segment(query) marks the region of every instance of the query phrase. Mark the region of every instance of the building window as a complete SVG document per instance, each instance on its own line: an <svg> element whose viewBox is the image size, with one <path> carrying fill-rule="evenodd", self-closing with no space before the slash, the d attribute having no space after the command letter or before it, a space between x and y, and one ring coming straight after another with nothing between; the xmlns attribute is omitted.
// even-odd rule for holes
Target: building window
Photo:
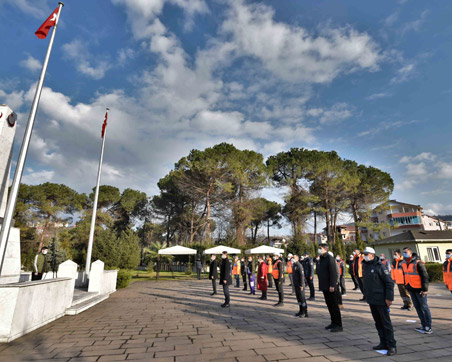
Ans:
<svg viewBox="0 0 452 362"><path fill-rule="evenodd" d="M441 258L440 254L439 249L438 247L430 247L432 248L427 248L427 253L428 261L433 262L441 262Z"/></svg>
<svg viewBox="0 0 452 362"><path fill-rule="evenodd" d="M392 226L397 225L403 226L404 225L414 225L421 224L420 218L417 216L409 216L405 217L396 217L389 219L389 222Z"/></svg>

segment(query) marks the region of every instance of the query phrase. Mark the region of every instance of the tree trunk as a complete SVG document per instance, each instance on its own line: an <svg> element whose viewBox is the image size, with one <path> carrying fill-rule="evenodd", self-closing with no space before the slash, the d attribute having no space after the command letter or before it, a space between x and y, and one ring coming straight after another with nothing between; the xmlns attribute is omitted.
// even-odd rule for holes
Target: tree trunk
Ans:
<svg viewBox="0 0 452 362"><path fill-rule="evenodd" d="M211 240L211 233L210 216L211 212L210 197L210 193L211 189L209 188L206 195L206 209L207 207L206 214L206 240L209 244Z"/></svg>
<svg viewBox="0 0 452 362"><path fill-rule="evenodd" d="M317 213L318 212L314 211L314 244L318 243L317 242Z"/></svg>
<svg viewBox="0 0 452 362"><path fill-rule="evenodd" d="M267 220L267 236L268 244L270 244L270 220Z"/></svg>

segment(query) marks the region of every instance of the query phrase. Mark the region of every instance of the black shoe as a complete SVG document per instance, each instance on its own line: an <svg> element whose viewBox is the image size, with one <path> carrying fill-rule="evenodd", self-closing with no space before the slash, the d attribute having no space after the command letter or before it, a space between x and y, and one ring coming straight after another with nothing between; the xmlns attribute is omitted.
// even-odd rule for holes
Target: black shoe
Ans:
<svg viewBox="0 0 452 362"><path fill-rule="evenodd" d="M264 298L260 298L263 300L267 300L267 297L262 297Z"/></svg>
<svg viewBox="0 0 452 362"><path fill-rule="evenodd" d="M325 329L328 330L332 328L333 326L333 324L331 324L327 326L326 325Z"/></svg>
<svg viewBox="0 0 452 362"><path fill-rule="evenodd" d="M304 314L301 315L301 317L308 318L308 312L306 311L305 310Z"/></svg>
<svg viewBox="0 0 452 362"><path fill-rule="evenodd" d="M380 343L379 345L373 347L373 350L386 350L388 349L387 346L383 345L385 344Z"/></svg>
<svg viewBox="0 0 452 362"><path fill-rule="evenodd" d="M218 294L215 292L212 293L210 293L211 296L216 295Z"/></svg>
<svg viewBox="0 0 452 362"><path fill-rule="evenodd" d="M400 308L401 310L410 311L412 310L412 308L407 306L404 306Z"/></svg>
<svg viewBox="0 0 452 362"><path fill-rule="evenodd" d="M393 348L389 348L387 354L387 356L392 356L397 354L397 350L394 346Z"/></svg>
<svg viewBox="0 0 452 362"><path fill-rule="evenodd" d="M274 307L277 307L284 306L284 303L283 302L279 302L275 304Z"/></svg>
<svg viewBox="0 0 452 362"><path fill-rule="evenodd" d="M311 297L307 300L311 301L315 301L315 297Z"/></svg>
<svg viewBox="0 0 452 362"><path fill-rule="evenodd" d="M297 313L293 316L301 317L302 316L302 312L301 311Z"/></svg>
<svg viewBox="0 0 452 362"><path fill-rule="evenodd" d="M223 308L225 308L230 307L229 303L225 303L220 306Z"/></svg>
<svg viewBox="0 0 452 362"><path fill-rule="evenodd" d="M359 301L365 301L367 300L363 297L364 298L359 299Z"/></svg>
<svg viewBox="0 0 452 362"><path fill-rule="evenodd" d="M330 330L330 332L341 332L343 331L343 327L337 326L333 326Z"/></svg>
<svg viewBox="0 0 452 362"><path fill-rule="evenodd" d="M357 287L356 287L351 290L355 290L353 291L360 289Z"/></svg>

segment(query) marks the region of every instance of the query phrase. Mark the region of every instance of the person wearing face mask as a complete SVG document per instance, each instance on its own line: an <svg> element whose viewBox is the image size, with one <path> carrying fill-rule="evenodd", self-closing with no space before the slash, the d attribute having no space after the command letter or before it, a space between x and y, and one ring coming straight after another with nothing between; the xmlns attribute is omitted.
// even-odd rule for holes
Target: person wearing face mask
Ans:
<svg viewBox="0 0 452 362"><path fill-rule="evenodd" d="M403 255L405 262L402 266L404 272L405 284L407 291L410 293L411 299L421 322L421 326L415 330L424 334L432 334L432 320L427 298L429 283L429 277L427 271L423 262L417 258L412 249L406 246L403 250Z"/></svg>
<svg viewBox="0 0 452 362"><path fill-rule="evenodd" d="M35 257L34 262L34 272L32 275L32 280L40 280L43 278L43 274L47 273L48 269L48 265L47 256L48 249L45 245Z"/></svg>
<svg viewBox="0 0 452 362"><path fill-rule="evenodd" d="M446 260L443 265L443 279L447 289L452 293L452 267L451 269L452 263L452 249L448 249L447 251L446 249Z"/></svg>
<svg viewBox="0 0 452 362"><path fill-rule="evenodd" d="M299 260L298 255L293 255L293 284L295 291L296 296L299 307L299 312L295 316L308 318L307 307L305 292L305 288L306 282L304 274L304 269Z"/></svg>
<svg viewBox="0 0 452 362"><path fill-rule="evenodd" d="M241 273L240 272L241 268L241 264L238 256L235 256L233 265L233 269L232 274L235 279L236 283L234 287L236 288L240 288L240 277Z"/></svg>
<svg viewBox="0 0 452 362"><path fill-rule="evenodd" d="M391 266L388 260L386 259L385 254L381 253L379 258L382 263L386 268L390 273L391 271Z"/></svg>
<svg viewBox="0 0 452 362"><path fill-rule="evenodd" d="M412 307L412 304L410 296L406 289L405 284L404 274L402 265L405 263L403 256L399 248L394 251L394 259L392 263L391 270L391 275L393 280L396 284L403 302L402 310L411 311Z"/></svg>
<svg viewBox="0 0 452 362"><path fill-rule="evenodd" d="M254 263L253 258L251 255L250 257L248 257L247 269L248 281L249 279L250 292L249 294L255 295L255 267Z"/></svg>
<svg viewBox="0 0 452 362"><path fill-rule="evenodd" d="M353 290L355 290L359 289L358 281L353 272L354 259L354 255L350 255L348 261L347 259L347 264L349 268L349 273L351 276L354 286Z"/></svg>
<svg viewBox="0 0 452 362"><path fill-rule="evenodd" d="M277 289L279 298L278 303L277 303L273 306L277 307L285 305L284 304L284 292L282 282L283 284L283 276L284 270L283 263L278 253L275 253L273 257L274 262L273 263L272 269L273 269L272 273L276 288Z"/></svg>
<svg viewBox="0 0 452 362"><path fill-rule="evenodd" d="M220 285L222 285L225 298L225 302L221 305L222 309L230 306L230 296L229 287L232 283L232 279L231 264L228 258L228 254L227 251L223 251L221 258L222 256L222 258L220 266Z"/></svg>
<svg viewBox="0 0 452 362"><path fill-rule="evenodd" d="M325 300L331 319L331 324L324 328L332 332L339 332L343 331L341 314L338 302L337 292L338 274L337 265L335 259L328 252L328 244L322 242L319 246L318 251L320 255L320 260L317 269L317 273L319 281L319 289L323 292Z"/></svg>
<svg viewBox="0 0 452 362"><path fill-rule="evenodd" d="M212 284L213 292L209 295L217 295L216 283L217 277L218 279L217 262L216 257L215 255L211 255L211 258L209 270L209 278L212 282Z"/></svg>
<svg viewBox="0 0 452 362"><path fill-rule="evenodd" d="M295 292L293 284L293 275L292 277L293 269L293 254L289 253L288 255L287 264L287 272L289 277L290 283L291 288L292 286L292 294L296 293Z"/></svg>
<svg viewBox="0 0 452 362"><path fill-rule="evenodd" d="M363 292L362 269L363 255L362 257L360 250L356 249L353 253L354 255L353 274L357 279L359 288L362 294ZM365 297L363 294L363 298L359 300L361 301L365 301Z"/></svg>
<svg viewBox="0 0 452 362"><path fill-rule="evenodd" d="M258 267L257 284L257 288L262 291L262 295L259 299L263 300L267 300L267 277L268 267L264 260L264 256L259 256L258 259L258 263L259 263Z"/></svg>
<svg viewBox="0 0 452 362"><path fill-rule="evenodd" d="M391 278L389 270L384 266L379 257L375 255L375 250L370 247L366 247L363 252L364 256L363 267L363 286L364 295L371 311L380 340L380 344L372 348L375 350L387 350L387 355L390 356L397 354L396 343L392 323L390 317L390 307L394 299L394 284Z"/></svg>
<svg viewBox="0 0 452 362"><path fill-rule="evenodd" d="M304 274L306 279L306 283L308 286L310 291L310 295L309 299L310 301L315 300L315 296L314 277L314 262L312 258L310 257L309 253L305 253L301 263L304 269Z"/></svg>
<svg viewBox="0 0 452 362"><path fill-rule="evenodd" d="M272 288L273 287L273 283L272 270L273 272L272 265L272 259L270 255L267 255L266 258L266 263L268 267L267 270L267 274L268 288Z"/></svg>
<svg viewBox="0 0 452 362"><path fill-rule="evenodd" d="M336 263L338 264L339 270L340 279L339 280L340 294L345 297L346 293L345 274L346 273L345 264L340 255L337 255L336 258Z"/></svg>

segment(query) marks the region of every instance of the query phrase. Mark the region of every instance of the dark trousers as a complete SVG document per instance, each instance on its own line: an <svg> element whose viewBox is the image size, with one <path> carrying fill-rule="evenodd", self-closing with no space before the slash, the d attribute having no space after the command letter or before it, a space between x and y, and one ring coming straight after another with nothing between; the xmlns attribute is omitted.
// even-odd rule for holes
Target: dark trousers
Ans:
<svg viewBox="0 0 452 362"><path fill-rule="evenodd" d="M268 288L272 288L273 286L273 278L272 273L267 273L267 278Z"/></svg>
<svg viewBox="0 0 452 362"><path fill-rule="evenodd" d="M398 289L401 297L402 298L404 307L410 308L412 304L410 296L406 289L405 285L403 284L397 284Z"/></svg>
<svg viewBox="0 0 452 362"><path fill-rule="evenodd" d="M315 292L314 283L313 279L310 279L310 277L305 277L306 283L310 290L310 298L315 298Z"/></svg>
<svg viewBox="0 0 452 362"><path fill-rule="evenodd" d="M294 288L298 304L301 308L300 307L300 311L307 311L307 307L305 291L303 287L303 291L299 285L295 285Z"/></svg>
<svg viewBox="0 0 452 362"><path fill-rule="evenodd" d="M358 285L360 290L363 295L364 300L365 298L363 291L363 283L362 278L359 278L358 276Z"/></svg>
<svg viewBox="0 0 452 362"><path fill-rule="evenodd" d="M240 276L239 274L235 274L235 277L236 283L235 287L239 288L240 286Z"/></svg>
<svg viewBox="0 0 452 362"><path fill-rule="evenodd" d="M338 301L337 296L335 292L323 291L324 296L327 307L330 314L332 324L336 326L342 327L342 322L340 310L338 305Z"/></svg>
<svg viewBox="0 0 452 362"><path fill-rule="evenodd" d="M274 279L275 283L276 289L278 292L279 299L278 301L279 303L283 303L284 299L284 292L283 288L282 279Z"/></svg>
<svg viewBox="0 0 452 362"><path fill-rule="evenodd" d="M229 304L230 302L230 298L229 285L227 285L223 284L223 290L225 298L225 304Z"/></svg>
<svg viewBox="0 0 452 362"><path fill-rule="evenodd" d="M343 304L342 295L342 294L339 289L339 284L336 288L335 293L338 303L338 305L342 305Z"/></svg>
<svg viewBox="0 0 452 362"><path fill-rule="evenodd" d="M292 289L292 293L296 293L295 292L293 281L293 277L292 273L288 274L289 276L290 282Z"/></svg>
<svg viewBox="0 0 452 362"><path fill-rule="evenodd" d="M37 275L34 274L36 273L32 273L31 277L32 277L31 279L32 281L37 280L41 280L43 275L43 273L37 273Z"/></svg>
<svg viewBox="0 0 452 362"><path fill-rule="evenodd" d="M244 286L243 290L245 290L246 292L247 288L247 279L246 274L242 274L242 278Z"/></svg>
<svg viewBox="0 0 452 362"><path fill-rule="evenodd" d="M357 288L355 289L359 288L358 279L355 275L351 275L352 280L354 284L354 288Z"/></svg>
<svg viewBox="0 0 452 362"><path fill-rule="evenodd" d="M250 292L254 295L255 293L255 286L256 288L255 281L255 274L248 274L248 279L250 288Z"/></svg>
<svg viewBox="0 0 452 362"><path fill-rule="evenodd" d="M200 280L201 278L201 269L197 268L197 279Z"/></svg>
<svg viewBox="0 0 452 362"><path fill-rule="evenodd" d="M344 276L341 276L340 278L340 282L339 284L340 288L340 292L342 295L346 294L346 285Z"/></svg>
<svg viewBox="0 0 452 362"><path fill-rule="evenodd" d="M384 305L369 305L375 324L380 340L380 343L388 348L396 348L396 342L394 338L394 333L392 323L390 317L389 308Z"/></svg>
<svg viewBox="0 0 452 362"><path fill-rule="evenodd" d="M212 285L213 291L216 295L217 292L216 285L216 280L214 279L212 279Z"/></svg>
<svg viewBox="0 0 452 362"><path fill-rule="evenodd" d="M431 329L432 323L431 313L429 308L427 299L427 295L423 296L421 296L420 292L418 292L410 291L411 299L416 310L419 318L423 327L427 327Z"/></svg>

